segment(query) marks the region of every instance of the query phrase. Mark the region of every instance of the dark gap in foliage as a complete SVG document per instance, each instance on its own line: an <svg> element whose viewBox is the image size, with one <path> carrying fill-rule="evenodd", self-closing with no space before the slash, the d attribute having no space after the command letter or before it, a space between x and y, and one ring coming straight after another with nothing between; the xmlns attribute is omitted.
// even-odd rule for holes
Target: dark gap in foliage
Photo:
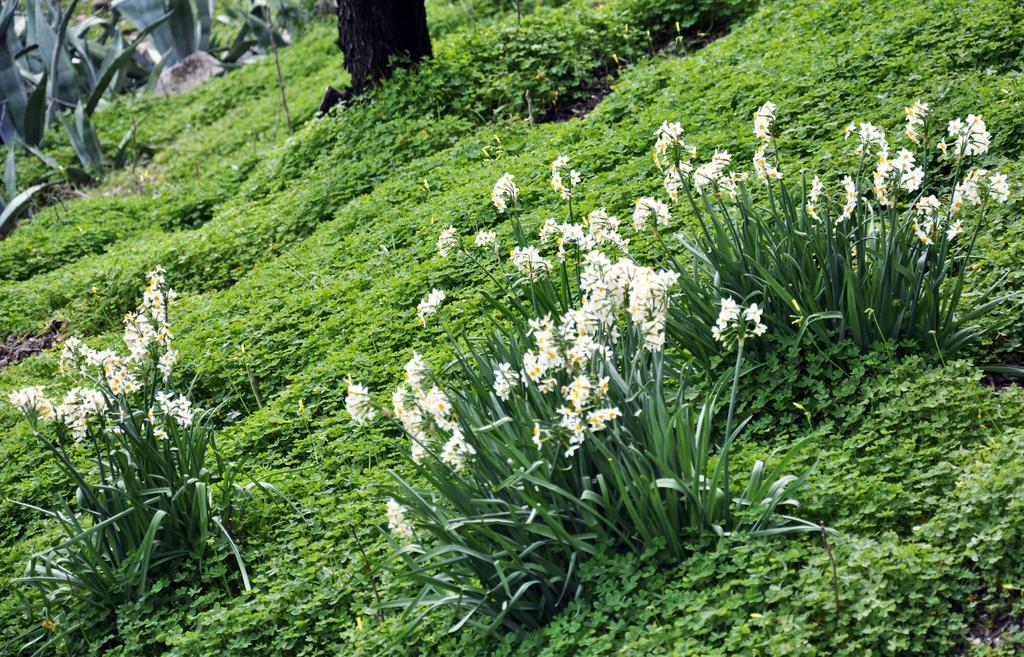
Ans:
<svg viewBox="0 0 1024 657"><path fill-rule="evenodd" d="M1001 389L1016 385L1024 385L1024 350L1003 354L999 362L982 366L985 371L980 384L997 389ZM1019 370L1019 372L1009 371L1007 370Z"/></svg>
<svg viewBox="0 0 1024 657"><path fill-rule="evenodd" d="M53 320L43 332L35 335L19 333L9 335L0 346L0 368L9 367L31 356L48 349L57 341L64 326L63 322L59 320Z"/></svg>
<svg viewBox="0 0 1024 657"><path fill-rule="evenodd" d="M993 650L1008 647L1019 648L1021 637L1024 632L1024 616L1012 613L1001 612L982 607L974 623L970 626L965 644L957 651L958 656L972 654L972 650L982 646ZM1018 650L1014 650L1013 654L1019 654ZM1010 646L1005 645L1010 642Z"/></svg>
<svg viewBox="0 0 1024 657"><path fill-rule="evenodd" d="M198 228L213 218L218 207L235 193L240 185L240 181L231 181L217 180L214 185L200 184L185 187L185 191L174 195L164 203L161 209L158 204L155 211L160 213L159 226L165 230L185 230Z"/></svg>
<svg viewBox="0 0 1024 657"><path fill-rule="evenodd" d="M622 70L629 65L612 62L601 70L596 70L591 78L570 91L567 96L578 99L565 106L556 105L538 119L537 123L558 122L584 118L602 102L610 93ZM652 55L656 53L672 56L676 55L685 56L703 48L714 41L728 34L728 27L723 27L710 33L695 29L686 31L683 35L675 36L668 32L663 33L656 37L652 46Z"/></svg>

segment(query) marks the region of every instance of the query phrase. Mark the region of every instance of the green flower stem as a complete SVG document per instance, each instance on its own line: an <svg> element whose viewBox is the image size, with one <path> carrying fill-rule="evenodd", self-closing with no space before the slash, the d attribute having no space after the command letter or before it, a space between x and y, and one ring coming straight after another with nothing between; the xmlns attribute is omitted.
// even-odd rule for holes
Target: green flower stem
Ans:
<svg viewBox="0 0 1024 657"><path fill-rule="evenodd" d="M731 493L729 475L729 448L731 443L732 429L738 391L738 387L743 357L743 336L738 339L737 357L734 369L726 427L725 440L722 455L724 460L723 473L723 485L726 495L726 519L728 522L731 512Z"/></svg>

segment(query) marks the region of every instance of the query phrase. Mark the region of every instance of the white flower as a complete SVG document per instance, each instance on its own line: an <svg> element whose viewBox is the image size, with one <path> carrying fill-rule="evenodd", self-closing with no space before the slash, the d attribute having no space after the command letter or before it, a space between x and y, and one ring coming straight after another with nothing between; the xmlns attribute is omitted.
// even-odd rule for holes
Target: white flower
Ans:
<svg viewBox="0 0 1024 657"><path fill-rule="evenodd" d="M46 420L54 419L54 406L52 402L45 394L44 386L31 386L10 392L8 399L11 404L25 414Z"/></svg>
<svg viewBox="0 0 1024 657"><path fill-rule="evenodd" d="M418 466L428 454L426 443L427 437L425 433L421 432L418 432L410 436L410 457Z"/></svg>
<svg viewBox="0 0 1024 657"><path fill-rule="evenodd" d="M684 129L679 122L673 122L663 121L660 127L656 130L654 134L658 138L656 147L663 151L670 146L678 144Z"/></svg>
<svg viewBox="0 0 1024 657"><path fill-rule="evenodd" d="M187 427L192 424L194 417L194 412L192 409L191 402L185 397L180 395L176 396L167 392L162 391L156 393L155 397L160 409L166 416L170 417L182 427ZM352 394L352 384L348 389Z"/></svg>
<svg viewBox="0 0 1024 657"><path fill-rule="evenodd" d="M551 185L554 191L555 191L561 195L563 199L571 198L571 191L563 184L562 177L557 169L552 172Z"/></svg>
<svg viewBox="0 0 1024 657"><path fill-rule="evenodd" d="M392 405L395 416L402 425L404 430L415 439L422 436L424 428L424 422L423 415L417 403L409 404L410 398L416 399L417 394L422 394L422 389L414 389L403 383L392 392ZM415 444L413 450L415 455Z"/></svg>
<svg viewBox="0 0 1024 657"><path fill-rule="evenodd" d="M824 186L819 177L815 176L812 181L805 207L807 214L816 221L820 221L820 217L817 212L817 202L824 190Z"/></svg>
<svg viewBox="0 0 1024 657"><path fill-rule="evenodd" d="M587 414L587 421L592 432L600 431L606 428L607 423L622 416L621 410L615 407L597 409L592 411Z"/></svg>
<svg viewBox="0 0 1024 657"><path fill-rule="evenodd" d="M770 141L772 137L770 131L771 126L775 119L775 113L777 106L771 102L767 102L754 112L754 126L753 133L760 141Z"/></svg>
<svg viewBox="0 0 1024 657"><path fill-rule="evenodd" d="M914 231L920 242L925 245L931 245L933 242L931 234L934 229L935 225L934 221L927 221L921 224L915 221L913 225Z"/></svg>
<svg viewBox="0 0 1024 657"><path fill-rule="evenodd" d="M496 247L496 232L494 231L481 230L474 238L474 246L482 248L491 248Z"/></svg>
<svg viewBox="0 0 1024 657"><path fill-rule="evenodd" d="M768 327L761 322L763 311L755 302L743 310L732 297L720 299L720 313L711 331L714 339L728 346L735 340L742 342L747 330L756 336L764 335ZM742 312L743 322L738 321ZM754 326L746 326L751 323Z"/></svg>
<svg viewBox="0 0 1024 657"><path fill-rule="evenodd" d="M564 263L567 253L567 246L575 244L585 251L589 250L598 244L598 240L590 233L584 230L582 226L570 223L557 223L553 218L549 218L541 228L540 235L542 241L547 242L553 239L556 243L558 250L557 254L560 260Z"/></svg>
<svg viewBox="0 0 1024 657"><path fill-rule="evenodd" d="M679 171L688 174L692 169L686 157L695 157L696 149L683 141L681 137L683 132L681 124L677 122L670 123L666 121L654 133L657 138L653 155L656 166L661 170L671 167L674 171L671 175L666 175L665 183L671 199L675 200L675 191L669 190L669 186L677 186L680 180Z"/></svg>
<svg viewBox="0 0 1024 657"><path fill-rule="evenodd" d="M968 115L966 120L968 128L967 144L965 151L967 155L982 155L988 151L991 143L991 134L987 131L985 123L980 115Z"/></svg>
<svg viewBox="0 0 1024 657"><path fill-rule="evenodd" d="M389 499L386 506L387 510L387 517L389 529L393 534L399 538L407 540L413 538L413 525L407 516L408 510L393 499Z"/></svg>
<svg viewBox="0 0 1024 657"><path fill-rule="evenodd" d="M534 424L531 439L534 444L538 450L542 450L543 446L543 436L546 432L542 431L541 427L537 421L534 421Z"/></svg>
<svg viewBox="0 0 1024 657"><path fill-rule="evenodd" d="M890 161L884 155L879 157L878 163L873 175L873 190L880 204L884 206L889 206L893 204L893 200L888 197L886 186L886 177L894 169Z"/></svg>
<svg viewBox="0 0 1024 657"><path fill-rule="evenodd" d="M74 388L71 392L74 396L77 402L87 414L98 416L107 409L107 400L101 391L90 388L83 388Z"/></svg>
<svg viewBox="0 0 1024 657"><path fill-rule="evenodd" d="M600 208L590 212L587 217L588 240L584 240L590 247L609 242L614 244L624 251L628 251L629 240L622 238L618 231L622 221L617 217L608 214L605 208Z"/></svg>
<svg viewBox="0 0 1024 657"><path fill-rule="evenodd" d="M902 188L909 192L914 192L920 188L924 179L924 173L923 168L917 167L919 168L912 168L904 172L902 175L900 183Z"/></svg>
<svg viewBox="0 0 1024 657"><path fill-rule="evenodd" d="M465 468L469 457L476 454L475 448L466 441L460 429L456 428L449 439L445 444L440 455L441 461L449 465L456 470L461 470Z"/></svg>
<svg viewBox="0 0 1024 657"><path fill-rule="evenodd" d="M811 203L815 203L823 192L824 190L824 185L818 176L815 176L812 180L811 188L809 192L809 199Z"/></svg>
<svg viewBox="0 0 1024 657"><path fill-rule="evenodd" d="M681 137L683 130L680 122L671 122L663 121L661 126L654 133L657 138L655 146L655 158L665 155L670 147L683 144Z"/></svg>
<svg viewBox="0 0 1024 657"><path fill-rule="evenodd" d="M932 216L940 207L940 201L934 194L920 199L915 206L918 215L923 216Z"/></svg>
<svg viewBox="0 0 1024 657"><path fill-rule="evenodd" d="M585 440L585 425L580 415L568 407L563 407L558 410L561 417L558 425L569 431L570 435L569 446L564 454L567 458L573 456Z"/></svg>
<svg viewBox="0 0 1024 657"><path fill-rule="evenodd" d="M581 176L577 170L571 170L569 174L569 186L565 185L560 169L568 165L570 159L566 156L560 156L551 163L552 176L551 181L552 189L561 195L563 199L567 200L571 198L575 187L581 182Z"/></svg>
<svg viewBox="0 0 1024 657"><path fill-rule="evenodd" d="M527 351L524 355L523 363L524 365L524 374L535 383L541 383L545 375L554 362L548 356L543 350L539 352Z"/></svg>
<svg viewBox="0 0 1024 657"><path fill-rule="evenodd" d="M548 271L550 267L549 263L542 258L538 250L534 247L520 247L516 246L510 251L510 259L512 263L516 268L521 273L531 279L537 278Z"/></svg>
<svg viewBox="0 0 1024 657"><path fill-rule="evenodd" d="M842 222L851 217L856 207L858 200L858 192L856 183L851 176L845 176L842 180L842 184L844 188L845 196L845 201L842 213L836 222L837 224Z"/></svg>
<svg viewBox="0 0 1024 657"><path fill-rule="evenodd" d="M764 146L760 145L755 149L755 153L753 159L753 164L757 178L762 182L766 182L769 180L778 180L782 178L782 175L774 165L769 163L766 155Z"/></svg>
<svg viewBox="0 0 1024 657"><path fill-rule="evenodd" d="M883 131L872 124L868 122L863 122L856 126L851 125L847 129L846 136L849 137L852 128L858 129L859 142L856 152L863 154L867 151L869 146L877 146L880 155L887 155L889 151L888 144Z"/></svg>
<svg viewBox="0 0 1024 657"><path fill-rule="evenodd" d="M407 362L404 367L404 381L414 390L421 389L424 376L428 372L428 367L422 356L414 350L412 356Z"/></svg>
<svg viewBox="0 0 1024 657"><path fill-rule="evenodd" d="M679 168L674 163L666 170L664 178L664 187L668 195L672 201L678 201L678 192L682 185L682 179Z"/></svg>
<svg viewBox="0 0 1024 657"><path fill-rule="evenodd" d="M957 185L955 192L959 192L963 198L972 204L977 205L981 203L981 199L979 183L987 173L985 170L973 169L965 177L962 182Z"/></svg>
<svg viewBox="0 0 1024 657"><path fill-rule="evenodd" d="M496 207L499 213L505 211L509 202L515 203L518 197L519 190L514 181L514 176L509 173L504 173L496 182L493 188L491 197L493 205Z"/></svg>
<svg viewBox="0 0 1024 657"><path fill-rule="evenodd" d="M891 165L897 170L903 172L911 170L915 162L915 157L912 152L907 149L901 149L897 154L897 156L891 160Z"/></svg>
<svg viewBox="0 0 1024 657"><path fill-rule="evenodd" d="M623 271L628 288L628 304L627 309L633 322L640 327L644 335L644 348L650 351L659 351L664 343L664 329L668 314L669 290L678 280L679 276L678 272L664 270L658 271L645 267L637 266L631 261L621 260L618 264L619 269Z"/></svg>
<svg viewBox="0 0 1024 657"><path fill-rule="evenodd" d="M140 360L148 355L149 346L156 342L158 330L148 316L140 313L128 313L124 318L125 328L123 339L130 352L129 360Z"/></svg>
<svg viewBox="0 0 1024 657"><path fill-rule="evenodd" d="M454 226L449 226L441 231L436 245L439 255L443 258L448 257L452 251L457 249L460 245L460 241Z"/></svg>
<svg viewBox="0 0 1024 657"><path fill-rule="evenodd" d="M983 155L988 151L991 143L991 136L981 116L969 114L964 122L958 119L950 120L947 127L949 136L954 138L954 154L958 159L966 156Z"/></svg>
<svg viewBox="0 0 1024 657"><path fill-rule="evenodd" d="M452 412L452 407L448 398L442 390L437 385L433 385L426 394L418 402L421 408L429 414L437 425L443 428L451 429L455 426L450 420L450 416Z"/></svg>
<svg viewBox="0 0 1024 657"><path fill-rule="evenodd" d="M495 378L493 387L496 395L503 401L507 401L513 388L517 386L520 380L519 373L515 371L509 363L501 363L493 373Z"/></svg>
<svg viewBox="0 0 1024 657"><path fill-rule="evenodd" d="M425 325L427 317L436 313L442 302L446 299L446 295L444 291L435 288L418 304L417 309L418 318L421 325Z"/></svg>
<svg viewBox="0 0 1024 657"><path fill-rule="evenodd" d="M1008 200L1010 192L1009 186L1007 182L1007 177L1005 174L993 173L990 178L989 183L990 191L992 199L999 203L1004 203Z"/></svg>
<svg viewBox="0 0 1024 657"><path fill-rule="evenodd" d="M131 394L141 390L141 385L132 373L128 370L125 362L121 359L115 356L108 356L103 364L103 370L105 379L112 392L116 395Z"/></svg>
<svg viewBox="0 0 1024 657"><path fill-rule="evenodd" d="M639 197L635 203L635 208L632 216L633 224L633 228L637 231L645 231L649 218L654 217L656 225L663 226L667 226L671 220L671 216L668 206L664 203L656 199L649 197Z"/></svg>
<svg viewBox="0 0 1024 657"><path fill-rule="evenodd" d="M724 328L729 324L736 321L740 315L741 307L733 298L729 297L721 299L720 304L720 312L716 323L719 327Z"/></svg>
<svg viewBox="0 0 1024 657"><path fill-rule="evenodd" d="M911 106L904 108L907 124L905 133L910 140L916 144L920 144L921 136L916 128L924 123L924 118L927 114L929 109L927 105L916 100Z"/></svg>
<svg viewBox="0 0 1024 657"><path fill-rule="evenodd" d="M59 369L62 374L69 375L73 375L80 367L84 368L84 351L92 351L83 344L81 340L72 336L67 338L63 344L59 362Z"/></svg>
<svg viewBox="0 0 1024 657"><path fill-rule="evenodd" d="M567 386L563 388L562 392L568 400L572 403L574 410L578 413L588 405L593 387L588 377L584 375L579 375Z"/></svg>
<svg viewBox="0 0 1024 657"><path fill-rule="evenodd" d="M723 178L724 171L731 161L731 155L726 151L720 151L716 150L711 161L700 166L693 173L693 181L695 190L700 193L704 187L714 183L718 184Z"/></svg>
<svg viewBox="0 0 1024 657"><path fill-rule="evenodd" d="M176 349L169 349L160 356L158 363L158 368L166 381L171 375L174 365L178 362L180 354Z"/></svg>
<svg viewBox="0 0 1024 657"><path fill-rule="evenodd" d="M958 219L950 225L947 229L946 234L947 240L951 241L961 233L963 229L962 220Z"/></svg>
<svg viewBox="0 0 1024 657"><path fill-rule="evenodd" d="M350 380L348 386L346 398L346 409L353 421L360 425L365 424L370 421L375 417L376 412L373 407L369 392L367 388Z"/></svg>

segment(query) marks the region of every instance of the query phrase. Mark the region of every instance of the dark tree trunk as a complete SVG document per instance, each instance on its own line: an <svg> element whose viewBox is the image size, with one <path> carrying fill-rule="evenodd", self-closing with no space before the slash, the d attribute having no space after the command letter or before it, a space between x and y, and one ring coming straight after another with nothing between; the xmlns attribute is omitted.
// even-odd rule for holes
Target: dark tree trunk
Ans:
<svg viewBox="0 0 1024 657"><path fill-rule="evenodd" d="M351 76L351 93L362 94L374 83L388 76L396 58L399 62L414 63L433 54L427 25L424 0L337 0L338 30L338 44L344 55L344 64Z"/></svg>

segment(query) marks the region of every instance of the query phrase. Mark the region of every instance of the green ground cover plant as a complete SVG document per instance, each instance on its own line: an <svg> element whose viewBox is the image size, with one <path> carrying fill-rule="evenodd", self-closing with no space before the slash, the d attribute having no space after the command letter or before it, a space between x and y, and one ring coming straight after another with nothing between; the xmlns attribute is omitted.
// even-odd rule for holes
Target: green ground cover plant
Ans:
<svg viewBox="0 0 1024 657"><path fill-rule="evenodd" d="M344 413L347 374L373 389L386 389L415 349L434 364L452 359L438 326L418 326L415 305L435 287L447 290L454 334L483 335L491 320L482 297L488 280L469 265L436 259L433 235L453 223L466 233L492 229L508 244L514 233L487 202L494 181L505 171L517 172L524 229L536 232L549 213L537 200L548 179L547 163L565 152L585 178L579 208L629 216L636 198L664 193L649 154L654 127L685 118L688 135L703 151L748 152L750 111L768 99L785 109L776 138L787 155L783 172L790 180L843 169L843 127L856 119L883 125L916 98L942 117L981 113L993 136L991 167L1007 173L1011 199L993 210L975 245L977 275L968 277L962 302L969 309L1005 273L994 295L1021 290L1021 163L1024 123L1020 108L1022 10L1011 2L845 3L794 0L767 4L698 54L632 62L611 94L584 120L529 126L527 121L490 124L475 116L414 151L385 150L393 140L434 128L430 122L373 133L362 149L387 153L390 162L371 178L333 136L358 134L374 122L346 112L303 125L289 146L259 146L256 165L222 203L239 217L231 231L175 234L153 229L80 261L76 255L16 288L39 300L49 284L55 301L32 307L23 326L34 329L58 312L96 348L113 344L122 312L136 304L135 280L162 255L188 269L177 322L183 373L199 399L229 399L217 446L230 458L251 462L301 508L309 510L303 522L287 507L253 508L240 528L253 591L228 596L217 584L224 566L160 577L151 596L119 607L116 625L99 636L71 641L56 653L129 655L524 654L939 654L1010 655L1016 647L1011 623L999 647L983 637L1021 614L1019 570L1014 562L1018 466L1013 454L1024 422L1024 397L1016 386L997 391L981 386L978 365L1010 358L1021 347L1020 299L1010 299L978 319L982 338L953 359L922 355L895 356L842 343L811 351L787 342L758 357L765 363L741 379L737 415L753 417L735 447L738 471L814 433L818 465L808 482L801 516L833 525L839 602L836 606L829 556L817 534L778 542L728 540L696 550L676 568L655 567L645 555L601 554L581 568L582 595L543 629L523 635L446 634L453 618L435 617L395 648L404 626L390 612L379 622L369 572L386 600L412 596L417 589L365 565L389 557L382 510L393 483L388 470L412 476L400 455L408 440L382 426L358 430ZM27 557L55 543L55 528L5 500L49 504L71 485L47 460L16 412L0 409L1 569L9 578L21 575ZM170 153L202 153L203 134L221 133L210 144L251 143L243 132L205 118L193 141L173 142L180 123L147 120L167 186L195 174L195 162ZM336 67L329 28L284 51L308 53L288 66L317 73L294 101L313 108ZM290 236L290 218L278 227L291 246L235 257L249 224L285 217L304 198L309 204L308 238ZM4 391L57 379L57 358L48 352L0 372ZM246 117L245 85L229 76L192 94L197 106L234 108ZM1 603L4 642L34 625L5 596ZM630 243L634 259L658 262L661 245L639 235ZM120 299L100 312L94 304L112 289ZM192 255L188 248L206 239L219 243ZM130 115L111 108L111 120L130 124ZM515 20L506 12L487 19L508 26ZM679 227L692 227L689 213L678 212ZM272 136L272 113L257 113ZM188 118L185 100L167 106ZM223 169L231 160L212 157L209 166ZM733 364L710 359L720 374ZM20 298L9 291L2 309Z"/></svg>
<svg viewBox="0 0 1024 657"><path fill-rule="evenodd" d="M151 251L129 266L140 249L129 239L113 255L140 276L154 259L166 263L182 290L214 288L229 283L223 277L174 270L173 260L212 258L195 243L222 246L239 232L238 213L273 215L250 227L244 238L255 250L224 249L226 257L238 257L231 269L250 267L269 245L277 246L307 234L343 203L373 187L372 183L390 173L394 162L409 162L457 138L474 123L508 102L507 90L533 78L517 67L534 71L559 69L554 62L563 62L568 70L534 91L548 98L541 107L553 107L562 96L571 97L575 88L614 56L623 57L646 53L649 29L668 30L668 6L623 2L609 4L601 13L585 12L586 2L572 8L541 8L529 16L521 30L502 25L475 31L455 32L438 47L443 50L449 42L470 58L440 57L426 65L410 80L400 75L372 95L372 103L347 109L346 120L324 125L282 145L282 149L314 154L325 144L347 159L345 167L318 167L309 161L298 167L308 177L312 172L320 198L295 198L291 193L274 199L274 207L267 208L267 198L295 174L264 164L235 199L237 203L193 235L171 235L164 246L166 257L158 257ZM66 266L38 280L2 287L6 317L0 319L0 332L24 329L42 314L50 314L84 291L100 285L97 269L89 270L87 260ZM499 85L458 84L458 71L486 70L487 65L502 71ZM508 43L508 62L495 62L484 46L461 43L460 38L486 39L490 42ZM675 10L690 17L689 24L700 25L713 5L692 6L684 1ZM131 307L131 300L107 286L109 302L120 304L119 312ZM559 48L539 58L532 54L532 44L547 41ZM619 35L618 25L640 23L651 28ZM581 57L576 51L590 52L600 48L601 58ZM248 90L235 87L231 92L243 97ZM128 280L118 286L128 290ZM516 97L530 90L525 86ZM381 105L389 109L381 116Z"/></svg>

